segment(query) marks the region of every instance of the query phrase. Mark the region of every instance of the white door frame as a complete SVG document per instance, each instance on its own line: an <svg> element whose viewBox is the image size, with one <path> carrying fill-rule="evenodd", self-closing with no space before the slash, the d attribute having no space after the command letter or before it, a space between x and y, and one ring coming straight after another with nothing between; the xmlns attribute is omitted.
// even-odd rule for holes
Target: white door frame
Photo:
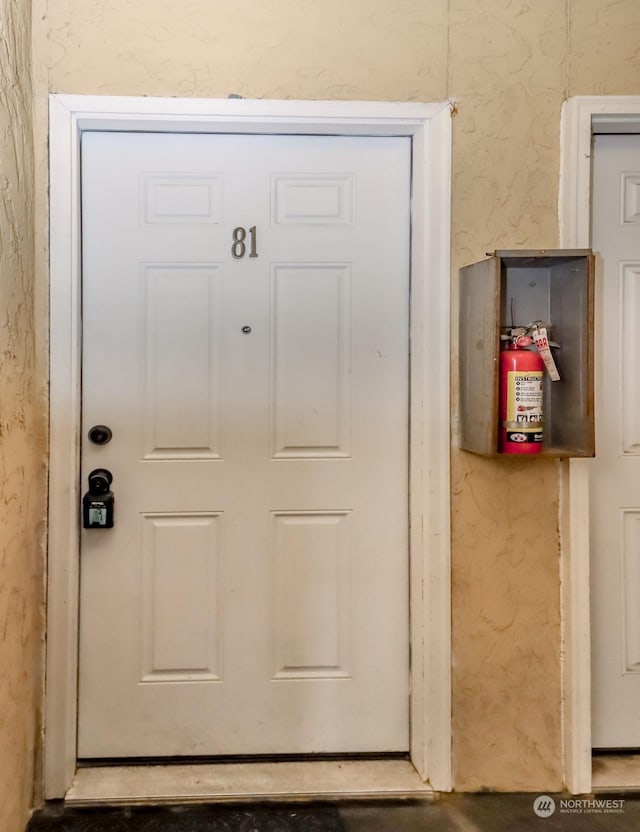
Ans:
<svg viewBox="0 0 640 832"><path fill-rule="evenodd" d="M563 673L563 734L565 784L572 793L589 793L591 789L591 671L589 551L589 460L577 459L561 463L560 523L562 542ZM560 246L567 248L589 248L591 243L592 163L592 136L600 132L640 132L640 96L578 96L567 101L563 104L561 127L561 160L559 202Z"/></svg>
<svg viewBox="0 0 640 832"><path fill-rule="evenodd" d="M81 317L80 312L80 141L83 130L175 131L411 136L413 148L412 173L410 453L411 696L411 759L418 773L437 790L451 790L450 554L449 461L450 439L449 385L451 116L449 104L242 100L218 100L50 95L50 466L48 568L47 676L45 711L45 794L48 799L64 797L76 771L77 654L79 570L79 490Z"/></svg>

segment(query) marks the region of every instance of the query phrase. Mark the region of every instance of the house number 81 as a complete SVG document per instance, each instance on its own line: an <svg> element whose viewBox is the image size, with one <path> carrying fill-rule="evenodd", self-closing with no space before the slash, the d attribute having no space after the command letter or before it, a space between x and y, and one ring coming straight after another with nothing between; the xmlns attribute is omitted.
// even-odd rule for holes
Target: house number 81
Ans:
<svg viewBox="0 0 640 832"><path fill-rule="evenodd" d="M246 238L247 240L247 230L243 227L236 227L233 231L233 243L231 249L232 256L236 259L240 259L245 256L247 249ZM257 239L256 226L249 227L249 257L252 258L258 257L257 248Z"/></svg>

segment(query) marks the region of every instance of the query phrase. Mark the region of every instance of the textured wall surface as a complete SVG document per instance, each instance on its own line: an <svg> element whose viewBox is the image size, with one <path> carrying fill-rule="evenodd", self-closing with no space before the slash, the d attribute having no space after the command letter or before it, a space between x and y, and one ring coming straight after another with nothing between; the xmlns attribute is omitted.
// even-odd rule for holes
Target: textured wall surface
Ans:
<svg viewBox="0 0 640 832"><path fill-rule="evenodd" d="M454 453L452 457L453 631L454 655L453 726L455 779L459 789L553 789L561 787L559 547L558 543L556 463L552 461L481 460L468 453ZM496 0L453 0L451 22L450 85L460 103L454 138L453 193L453 271L497 248L552 248L557 246L556 200L559 159L559 112L564 97L566 25L557 0L542 0L534 4ZM453 309L458 308L454 278Z"/></svg>
<svg viewBox="0 0 640 832"><path fill-rule="evenodd" d="M640 58L640 4L631 0L570 0L571 12L569 23L568 76L568 95L597 95L638 94L640 86L639 72Z"/></svg>
<svg viewBox="0 0 640 832"><path fill-rule="evenodd" d="M34 0L37 65L37 105L41 113L48 92L224 97L231 92L250 97L328 99L458 100L458 114L454 122L452 287L455 359L456 269L494 249L557 246L557 206L561 101L575 94L615 93L640 94L639 0L348 0L249 0L241 4L199 0ZM558 472L554 461L485 461L454 450L452 490L454 771L457 789L552 790L561 786L561 720ZM39 161L39 221L44 224L45 166ZM35 154L44 159L45 136L43 131ZM454 449L456 393L454 360Z"/></svg>
<svg viewBox="0 0 640 832"><path fill-rule="evenodd" d="M430 0L426 3L407 0L253 0L243 3L200 0L133 0L55 0L49 2L51 83L53 90L81 93L168 95L225 97L231 92L254 98L291 98L435 100L444 97L446 86L447 0Z"/></svg>
<svg viewBox="0 0 640 832"><path fill-rule="evenodd" d="M42 444L44 408L38 409L35 382L33 301L33 241L34 179L31 119L30 42L30 3L25 0L5 0L0 7L0 516L0 828L9 832L22 832L32 803L36 738L38 729L42 616L41 618L43 563L41 545L44 506L43 449Z"/></svg>

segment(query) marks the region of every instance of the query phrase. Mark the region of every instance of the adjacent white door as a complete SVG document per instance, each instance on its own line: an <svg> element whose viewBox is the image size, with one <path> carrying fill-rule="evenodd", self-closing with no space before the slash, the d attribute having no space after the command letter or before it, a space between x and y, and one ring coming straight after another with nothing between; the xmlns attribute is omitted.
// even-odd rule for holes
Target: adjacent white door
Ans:
<svg viewBox="0 0 640 832"><path fill-rule="evenodd" d="M596 347L596 439L597 455L591 466L592 681L593 745L598 748L640 747L640 332L640 135L598 135L594 139L592 246L601 258L597 317L600 323Z"/></svg>
<svg viewBox="0 0 640 832"><path fill-rule="evenodd" d="M92 468L110 469L116 501L114 529L87 529L82 539L79 680L79 757L398 751L408 749L408 427L410 139L403 138L95 133L82 138L83 268L83 486ZM88 431L96 423L110 426L114 438L102 447L89 442Z"/></svg>

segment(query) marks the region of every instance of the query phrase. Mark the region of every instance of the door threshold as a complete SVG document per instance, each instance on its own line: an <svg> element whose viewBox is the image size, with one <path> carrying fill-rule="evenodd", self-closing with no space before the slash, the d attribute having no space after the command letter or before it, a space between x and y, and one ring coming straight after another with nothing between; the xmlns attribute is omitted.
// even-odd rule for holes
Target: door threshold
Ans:
<svg viewBox="0 0 640 832"><path fill-rule="evenodd" d="M592 755L592 792L599 793L640 792L640 753L611 753Z"/></svg>
<svg viewBox="0 0 640 832"><path fill-rule="evenodd" d="M434 799L435 793L431 786L423 782L409 760L351 760L345 759L292 762L249 762L155 765L88 766L77 769L73 783L65 797L65 803L72 805L154 804L165 803L269 801L377 799L390 798Z"/></svg>

